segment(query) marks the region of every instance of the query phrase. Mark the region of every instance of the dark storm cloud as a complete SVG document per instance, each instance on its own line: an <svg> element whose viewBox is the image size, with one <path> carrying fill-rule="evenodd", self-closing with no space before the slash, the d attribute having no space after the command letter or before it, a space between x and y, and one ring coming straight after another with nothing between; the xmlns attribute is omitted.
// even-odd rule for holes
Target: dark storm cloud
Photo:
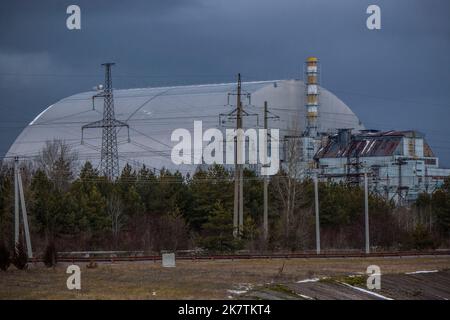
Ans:
<svg viewBox="0 0 450 320"><path fill-rule="evenodd" d="M450 166L450 129L447 122L450 117L450 21L448 17L450 1L446 0L339 0L240 0L116 1L17 1L7 0L0 3L0 91L2 98L0 109L3 114L0 127L0 153L4 153L25 124L49 104L70 94L87 90L103 79L99 63L109 60L116 61L114 87L128 87L233 81L235 73L241 72L247 80L302 78L302 63L308 55L319 55L322 65L322 83L348 104L368 127L383 129L416 129L425 133L445 164ZM69 4L78 4L82 11L82 31L70 31L65 28L66 9ZM369 4L378 4L382 10L382 31L370 31L365 27L366 9Z"/></svg>

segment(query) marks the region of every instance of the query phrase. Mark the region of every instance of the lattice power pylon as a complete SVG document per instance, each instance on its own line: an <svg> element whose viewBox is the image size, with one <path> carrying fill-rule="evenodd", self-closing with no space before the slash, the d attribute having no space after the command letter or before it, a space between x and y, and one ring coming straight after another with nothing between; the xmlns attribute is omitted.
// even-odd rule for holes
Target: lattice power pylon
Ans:
<svg viewBox="0 0 450 320"><path fill-rule="evenodd" d="M116 120L115 117L113 93L111 72L111 68L115 63L105 63L101 65L105 67L105 83L103 91L95 96L104 98L104 102L103 119L82 126L82 144L83 142L84 129L102 128L101 164L101 172L108 178L112 180L119 175L119 162L117 140L117 127L126 127L128 130L128 140L129 138L129 125L122 121Z"/></svg>

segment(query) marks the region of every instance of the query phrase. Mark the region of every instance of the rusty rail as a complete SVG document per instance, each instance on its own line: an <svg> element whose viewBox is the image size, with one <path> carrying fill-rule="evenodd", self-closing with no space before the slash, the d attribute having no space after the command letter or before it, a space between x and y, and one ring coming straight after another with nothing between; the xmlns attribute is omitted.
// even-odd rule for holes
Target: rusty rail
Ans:
<svg viewBox="0 0 450 320"><path fill-rule="evenodd" d="M368 254L361 252L344 252L325 252L320 254L312 253L283 253L261 254L232 254L210 255L183 255L177 256L177 260L232 260L255 259L288 259L311 258L361 258L384 257L396 257L419 256L439 256L450 255L450 250L437 250L433 251L409 251L387 252L376 252ZM99 257L88 257L68 256L58 257L58 262L69 262L73 263L78 262L127 262L150 261L157 261L161 260L161 255L150 255L144 256L135 255L131 256ZM30 262L42 262L43 258L33 258Z"/></svg>

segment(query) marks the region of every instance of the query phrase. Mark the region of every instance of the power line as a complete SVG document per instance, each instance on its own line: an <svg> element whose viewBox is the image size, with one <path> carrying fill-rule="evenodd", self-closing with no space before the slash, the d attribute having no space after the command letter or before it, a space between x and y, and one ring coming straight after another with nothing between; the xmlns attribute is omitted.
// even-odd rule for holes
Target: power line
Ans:
<svg viewBox="0 0 450 320"><path fill-rule="evenodd" d="M115 115L113 94L111 70L114 63L106 63L102 64L105 68L105 80L104 91L100 94L104 99L104 104L103 117L101 120L92 122L82 126L82 138L81 143L83 143L83 133L85 129L102 128L101 168L101 170L109 179L113 179L119 175L119 162L117 142L117 128L125 127L129 129L129 125L122 121L116 120Z"/></svg>

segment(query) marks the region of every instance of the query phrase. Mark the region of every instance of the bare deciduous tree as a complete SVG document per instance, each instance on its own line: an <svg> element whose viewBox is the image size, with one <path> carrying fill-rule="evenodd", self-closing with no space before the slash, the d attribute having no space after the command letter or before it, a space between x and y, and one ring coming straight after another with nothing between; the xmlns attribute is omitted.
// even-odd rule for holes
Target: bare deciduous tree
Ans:
<svg viewBox="0 0 450 320"><path fill-rule="evenodd" d="M300 186L300 179L304 171L300 164L301 151L301 147L299 139L295 137L300 135L300 128L297 120L294 120L289 131L294 133L294 134L294 138L288 139L284 142L285 154L284 165L282 169L282 173L274 177L273 181L283 208L283 214L284 234L286 239L288 240L293 216L298 203L299 197L301 196L299 188Z"/></svg>
<svg viewBox="0 0 450 320"><path fill-rule="evenodd" d="M74 177L75 166L77 159L77 155L65 141L59 139L55 139L52 141L47 141L44 147L37 158L37 162L39 166L54 183L56 188L60 191L67 191L70 182Z"/></svg>
<svg viewBox="0 0 450 320"><path fill-rule="evenodd" d="M111 219L111 229L114 239L116 246L119 235L120 231L123 225L123 207L122 202L118 194L114 192L107 198L107 211Z"/></svg>

